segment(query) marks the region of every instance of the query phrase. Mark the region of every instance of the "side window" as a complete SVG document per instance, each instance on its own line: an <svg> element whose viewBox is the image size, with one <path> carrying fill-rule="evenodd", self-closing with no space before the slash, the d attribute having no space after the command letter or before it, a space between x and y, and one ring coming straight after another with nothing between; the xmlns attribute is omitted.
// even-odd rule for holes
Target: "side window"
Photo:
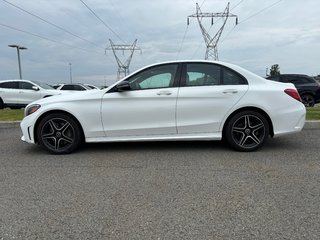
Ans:
<svg viewBox="0 0 320 240"><path fill-rule="evenodd" d="M60 89L63 90L74 90L73 85L65 85Z"/></svg>
<svg viewBox="0 0 320 240"><path fill-rule="evenodd" d="M176 74L178 66L178 64L168 64L170 65L166 65L158 66L150 68L138 73L129 79L128 80L130 84L131 89L134 90L154 89L159 88L168 88L173 86L174 81Z"/></svg>
<svg viewBox="0 0 320 240"><path fill-rule="evenodd" d="M285 76L281 76L280 78L280 82L289 83L289 81L288 77L284 75Z"/></svg>
<svg viewBox="0 0 320 240"><path fill-rule="evenodd" d="M275 81L280 81L280 76L269 76L267 79Z"/></svg>
<svg viewBox="0 0 320 240"><path fill-rule="evenodd" d="M87 90L81 86L77 85L72 86L74 87L74 90L81 91Z"/></svg>
<svg viewBox="0 0 320 240"><path fill-rule="evenodd" d="M299 84L299 82L297 78L293 77L286 77L287 82L289 82L295 84Z"/></svg>
<svg viewBox="0 0 320 240"><path fill-rule="evenodd" d="M288 77L289 82L293 83L294 84L306 84L314 82L312 81L313 80L306 77L298 76L297 76L295 77Z"/></svg>
<svg viewBox="0 0 320 240"><path fill-rule="evenodd" d="M20 82L20 89L32 90L32 86L35 86L31 84L32 83L26 82Z"/></svg>
<svg viewBox="0 0 320 240"><path fill-rule="evenodd" d="M203 86L208 85L206 86L215 85L219 85L220 83L220 79L221 67L217 65L202 63L189 63L191 64L187 64L186 73L186 86Z"/></svg>
<svg viewBox="0 0 320 240"><path fill-rule="evenodd" d="M1 88L14 89L19 89L19 83L17 82L3 82L5 83L1 83L0 86Z"/></svg>
<svg viewBox="0 0 320 240"><path fill-rule="evenodd" d="M227 68L223 68L223 79L222 81L223 85L240 85L247 84L247 81L240 75L236 72Z"/></svg>

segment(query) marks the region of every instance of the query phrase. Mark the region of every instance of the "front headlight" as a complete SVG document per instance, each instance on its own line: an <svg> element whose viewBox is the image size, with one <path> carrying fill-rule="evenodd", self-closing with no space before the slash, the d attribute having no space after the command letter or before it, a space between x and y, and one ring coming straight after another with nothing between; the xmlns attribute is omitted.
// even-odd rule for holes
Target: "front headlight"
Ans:
<svg viewBox="0 0 320 240"><path fill-rule="evenodd" d="M25 116L27 116L37 111L41 106L42 105L36 104L29 106L25 111Z"/></svg>

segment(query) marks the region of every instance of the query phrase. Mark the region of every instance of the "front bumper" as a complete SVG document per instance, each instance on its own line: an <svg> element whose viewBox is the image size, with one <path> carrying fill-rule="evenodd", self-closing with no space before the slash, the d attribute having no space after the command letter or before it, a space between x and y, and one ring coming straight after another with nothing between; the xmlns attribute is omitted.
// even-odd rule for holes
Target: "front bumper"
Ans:
<svg viewBox="0 0 320 240"><path fill-rule="evenodd" d="M35 122L33 117L31 116L33 115L28 115L30 116L25 117L20 124L20 127L22 131L23 136L21 138L22 141L29 143L35 144L34 131L34 126Z"/></svg>

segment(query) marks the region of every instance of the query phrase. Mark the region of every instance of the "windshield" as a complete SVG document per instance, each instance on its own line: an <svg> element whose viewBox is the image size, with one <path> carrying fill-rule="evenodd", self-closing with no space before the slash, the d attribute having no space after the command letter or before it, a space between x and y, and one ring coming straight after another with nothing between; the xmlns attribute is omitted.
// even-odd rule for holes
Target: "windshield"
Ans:
<svg viewBox="0 0 320 240"><path fill-rule="evenodd" d="M39 86L44 89L54 89L54 88L45 83L36 81L32 81Z"/></svg>

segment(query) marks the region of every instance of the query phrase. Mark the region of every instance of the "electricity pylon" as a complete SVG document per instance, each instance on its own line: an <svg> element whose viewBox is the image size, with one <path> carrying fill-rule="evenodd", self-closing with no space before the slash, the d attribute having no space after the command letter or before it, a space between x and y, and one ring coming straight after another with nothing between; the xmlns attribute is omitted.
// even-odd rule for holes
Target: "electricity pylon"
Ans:
<svg viewBox="0 0 320 240"><path fill-rule="evenodd" d="M129 73L129 66L131 62L133 54L135 50L141 50L140 48L136 46L137 39L134 41L132 45L117 45L113 43L111 39L109 39L110 43L110 46L104 50L112 50L118 65L117 79L119 80L120 79L123 77L127 76ZM124 63L117 55L117 51L119 51L120 49L123 53L124 55L124 51L130 51L129 55L126 61Z"/></svg>
<svg viewBox="0 0 320 240"><path fill-rule="evenodd" d="M217 45L228 18L231 17L236 17L236 26L238 23L238 19L237 15L236 15L229 13L229 4L231 3L228 3L226 8L225 8L224 12L220 13L202 13L198 3L196 5L196 13L189 16L188 15L187 22L188 26L189 24L189 18L191 18L196 17L198 21L202 34L206 44L206 50L205 59L211 59L218 60L218 54ZM223 20L222 25L220 28L212 38L205 28L202 23L202 19L210 16L211 20L211 27L214 23L214 18L220 18Z"/></svg>

